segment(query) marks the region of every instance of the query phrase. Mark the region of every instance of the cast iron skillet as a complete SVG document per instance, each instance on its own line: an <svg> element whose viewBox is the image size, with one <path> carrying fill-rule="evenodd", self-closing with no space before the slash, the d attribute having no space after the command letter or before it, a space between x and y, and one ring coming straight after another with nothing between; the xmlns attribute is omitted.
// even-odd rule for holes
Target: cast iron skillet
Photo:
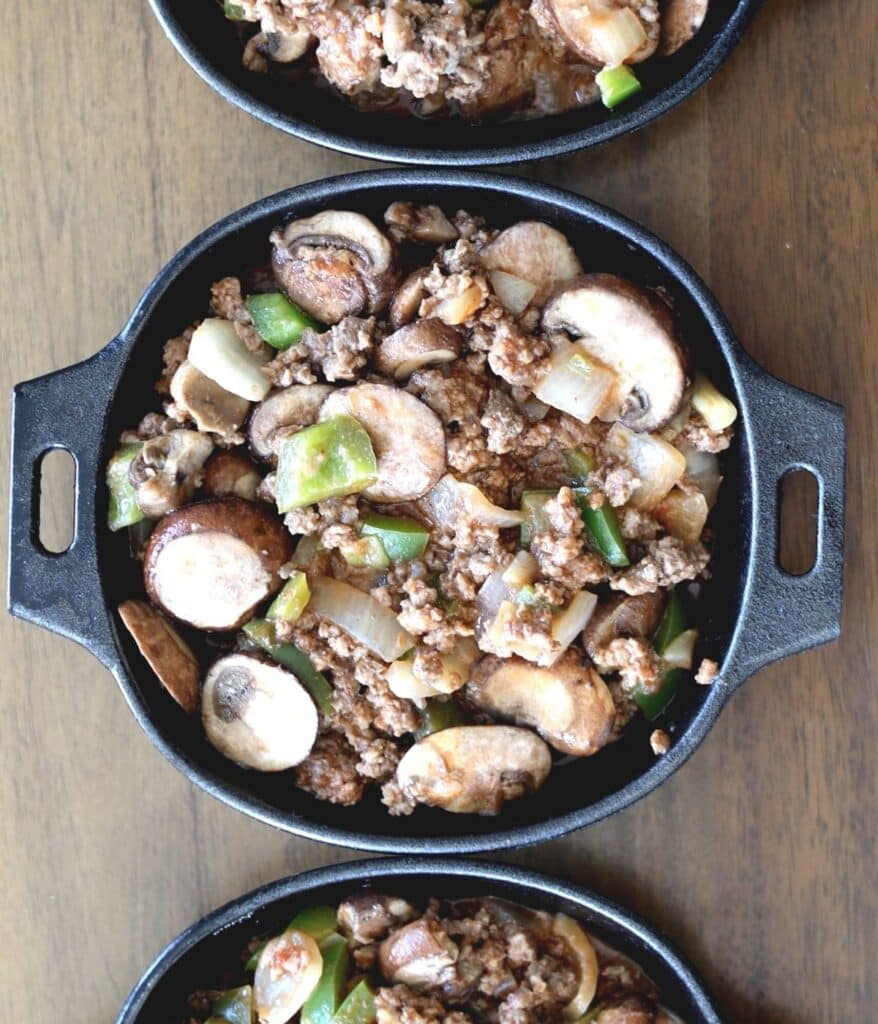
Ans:
<svg viewBox="0 0 878 1024"><path fill-rule="evenodd" d="M844 496L844 420L841 408L776 380L758 367L741 348L713 298L691 268L658 239L620 215L580 197L531 182L464 171L395 170L332 178L283 192L230 215L189 244L159 273L118 338L85 362L15 388L9 598L11 612L81 642L113 672L132 710L156 747L189 778L234 807L291 832L350 847L391 852L474 852L545 840L593 822L630 804L670 776L692 753L738 685L767 663L838 636L842 583ZM718 536L711 583L703 589L700 653L718 660L722 678L709 688L691 686L674 702L664 723L674 740L670 753L657 761L648 747L649 724L639 718L621 740L592 758L557 767L536 796L511 803L499 818L454 815L421 807L412 817L390 817L374 796L352 809L320 802L295 788L288 774L252 773L223 758L204 738L200 722L184 715L162 689L114 613L120 601L142 594L140 566L128 557L126 536L106 530L107 496L102 474L120 433L157 405L152 386L159 374L163 342L205 312L211 282L265 260L269 231L286 216L305 216L327 207L358 209L378 221L389 202L399 199L438 203L450 210L466 208L500 227L524 218L551 221L568 235L587 269L615 272L644 285L663 288L673 300L696 363L737 403L740 413L735 444L725 458L726 481L711 522ZM777 490L784 474L801 466L820 481L817 561L808 574L792 578L777 568ZM76 537L67 552L55 557L42 550L37 538L39 465L44 453L54 447L68 448L77 462Z"/></svg>
<svg viewBox="0 0 878 1024"><path fill-rule="evenodd" d="M366 886L423 904L429 897L458 898L492 895L554 913L563 912L579 920L598 938L635 961L661 989L663 1004L689 1024L721 1024L719 1016L697 976L680 955L642 920L588 890L518 868L479 861L419 858L346 862L271 883L221 907L175 938L149 967L128 998L115 1024L150 1024L155 1021L174 1021L185 1017L187 995L195 990L222 986L223 968L240 963L239 956L251 938L285 928L295 913L306 905L336 904L356 890Z"/></svg>
<svg viewBox="0 0 878 1024"><path fill-rule="evenodd" d="M671 58L656 58L636 68L644 90L614 114L598 103L573 112L542 119L471 124L456 120L424 119L388 114L363 114L327 91L303 83L289 84L267 75L249 73L241 65L242 48L232 24L223 17L222 5L214 0L149 0L168 37L193 69L225 99L269 124L308 141L354 155L381 161L450 166L498 164L541 159L593 146L638 129L678 105L712 77L733 49L762 0L711 0L707 19L696 37Z"/></svg>

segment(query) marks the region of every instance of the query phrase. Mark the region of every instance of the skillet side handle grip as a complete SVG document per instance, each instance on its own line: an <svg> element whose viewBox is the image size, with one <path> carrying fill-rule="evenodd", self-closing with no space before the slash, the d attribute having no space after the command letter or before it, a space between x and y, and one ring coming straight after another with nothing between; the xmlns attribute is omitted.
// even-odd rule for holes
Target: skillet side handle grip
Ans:
<svg viewBox="0 0 878 1024"><path fill-rule="evenodd" d="M116 383L118 360L114 357L117 346L111 345L86 361L48 375L19 384L14 389L12 412L12 464L10 494L10 537L7 606L12 614L79 642L109 667L115 662L115 646L98 573L96 511L100 459L108 399ZM46 551L39 541L41 460L47 451L57 448L68 450L76 464L73 542L67 550L57 554Z"/></svg>
<svg viewBox="0 0 878 1024"><path fill-rule="evenodd" d="M776 660L839 638L843 588L846 444L845 412L842 407L768 376L753 365L745 368L745 386L753 416L749 424L756 457L751 524L755 555L745 587L742 612L734 639L729 678L739 682ZM816 557L812 569L797 577L784 571L778 563L781 482L786 474L799 470L809 471L818 481Z"/></svg>

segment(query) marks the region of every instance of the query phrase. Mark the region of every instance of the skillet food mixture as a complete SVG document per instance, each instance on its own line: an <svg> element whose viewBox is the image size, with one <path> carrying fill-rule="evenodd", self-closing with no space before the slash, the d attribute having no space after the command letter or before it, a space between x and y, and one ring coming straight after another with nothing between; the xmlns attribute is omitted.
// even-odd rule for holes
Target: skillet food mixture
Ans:
<svg viewBox="0 0 878 1024"><path fill-rule="evenodd" d="M375 783L392 814L407 814L420 802L455 812L491 814L542 785L556 760L590 756L617 739L635 714L658 719L692 670L697 631L687 627L683 584L706 576L705 524L721 481L717 454L729 445L736 407L690 366L670 308L657 296L611 274L585 273L565 235L543 222L519 222L499 232L466 213L396 202L385 211L386 231L359 213L329 210L279 226L270 236L271 264L212 285L212 315L167 342L158 392L165 404L124 435L107 471L111 529L129 528L149 600L127 600L118 611L144 656L181 707L201 714L207 739L223 754L251 770L293 771L296 785L322 799L351 806ZM671 738L658 728L650 739L656 754L667 751ZM718 666L704 659L695 680L711 683Z"/></svg>
<svg viewBox="0 0 878 1024"><path fill-rule="evenodd" d="M632 65L672 55L699 31L707 14L708 0L391 0L225 0L225 15L240 26L244 49L243 64L249 71L279 73L294 80L309 72L362 110L392 110L424 116L455 115L475 121L494 115L543 116L581 107L600 97L612 109L641 89Z"/></svg>
<svg viewBox="0 0 878 1024"><path fill-rule="evenodd" d="M228 971L225 983L236 987L192 993L188 1024L252 1024L284 1024L297 1018L299 1024L469 1024L473 1021L492 1021L502 1024L543 1024L573 1020L582 1024L680 1024L679 1019L660 1007L657 987L637 965L587 934L580 924L566 915L537 911L493 897L429 901L425 912L399 897L361 890L336 907L314 906L300 911L281 935L252 941L242 957L245 967Z"/></svg>

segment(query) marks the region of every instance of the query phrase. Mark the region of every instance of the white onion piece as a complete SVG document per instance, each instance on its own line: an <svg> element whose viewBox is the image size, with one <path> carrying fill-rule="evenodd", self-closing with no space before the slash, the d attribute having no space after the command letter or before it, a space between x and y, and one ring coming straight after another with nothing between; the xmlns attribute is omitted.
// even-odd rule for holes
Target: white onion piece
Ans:
<svg viewBox="0 0 878 1024"><path fill-rule="evenodd" d="M262 372L260 358L250 351L235 331L233 324L229 321L214 318L204 320L193 333L188 353L188 360L198 370L228 392L250 401L260 401L266 397L271 387L268 379Z"/></svg>
<svg viewBox="0 0 878 1024"><path fill-rule="evenodd" d="M511 598L512 592L504 577L504 570L498 569L487 578L477 593L476 600L478 615L476 626L476 633L477 639L496 618L502 604Z"/></svg>
<svg viewBox="0 0 878 1024"><path fill-rule="evenodd" d="M394 612L369 595L350 585L328 577L318 576L310 580L311 592L309 611L328 620L343 630L387 663L395 661L415 645L415 640L400 624Z"/></svg>
<svg viewBox="0 0 878 1024"><path fill-rule="evenodd" d="M536 558L528 551L518 551L510 565L503 571L502 579L509 588L517 590L533 582L539 574L539 564Z"/></svg>
<svg viewBox="0 0 878 1024"><path fill-rule="evenodd" d="M701 537L709 512L708 499L699 491L685 492L675 486L654 510L654 515L670 534L688 544L695 544Z"/></svg>
<svg viewBox="0 0 878 1024"><path fill-rule="evenodd" d="M426 699L438 695L439 691L416 677L414 673L412 661L398 660L389 665L385 673L385 679L391 692L398 697L412 701L419 707L423 707Z"/></svg>
<svg viewBox="0 0 878 1024"><path fill-rule="evenodd" d="M737 418L737 409L733 402L720 393L708 378L699 372L695 376L692 398L692 406L703 418L711 430L720 432L731 426Z"/></svg>
<svg viewBox="0 0 878 1024"><path fill-rule="evenodd" d="M253 983L254 1002L259 1024L285 1024L300 1010L319 982L323 966L323 959L315 940L305 933L294 929L290 929L267 943L259 957Z"/></svg>
<svg viewBox="0 0 878 1024"><path fill-rule="evenodd" d="M585 629L593 614L597 604L597 596L591 592L583 590L575 595L566 608L555 616L552 626L552 637L561 646L557 653L553 655L551 660L544 663L550 666L555 663L578 635Z"/></svg>
<svg viewBox="0 0 878 1024"><path fill-rule="evenodd" d="M691 670L694 660L694 650L698 637L698 629L689 629L679 634L664 650L662 654L662 660L668 667Z"/></svg>
<svg viewBox="0 0 878 1024"><path fill-rule="evenodd" d="M422 501L425 510L436 525L452 524L460 513L465 513L482 524L502 528L520 526L524 519L524 514L519 510L507 510L495 505L488 500L478 487L459 481L450 474L446 474L429 492Z"/></svg>
<svg viewBox="0 0 878 1024"><path fill-rule="evenodd" d="M503 306L514 315L522 313L530 303L537 291L537 286L528 281L502 270L491 270L488 275L493 289Z"/></svg>
<svg viewBox="0 0 878 1024"><path fill-rule="evenodd" d="M626 7L621 9L598 14L587 15L590 46L606 65L611 67L621 64L646 42L647 36L642 24L634 12L630 8Z"/></svg>
<svg viewBox="0 0 878 1024"><path fill-rule="evenodd" d="M719 460L716 454L702 451L688 444L682 444L678 447L686 459L686 477L700 489L704 495L710 509L715 504L722 478L719 467Z"/></svg>
<svg viewBox="0 0 878 1024"><path fill-rule="evenodd" d="M552 407L568 414L584 423L589 423L598 415L611 393L616 380L614 373L594 360L584 347L575 342L570 343L564 342L557 347L551 357L548 371L533 389L537 398Z"/></svg>
<svg viewBox="0 0 878 1024"><path fill-rule="evenodd" d="M681 452L657 435L645 433L635 433L620 423L615 423L609 432L604 443L605 448L627 463L641 481L630 497L630 504L637 509L650 509L656 506L682 477L686 468L686 460Z"/></svg>

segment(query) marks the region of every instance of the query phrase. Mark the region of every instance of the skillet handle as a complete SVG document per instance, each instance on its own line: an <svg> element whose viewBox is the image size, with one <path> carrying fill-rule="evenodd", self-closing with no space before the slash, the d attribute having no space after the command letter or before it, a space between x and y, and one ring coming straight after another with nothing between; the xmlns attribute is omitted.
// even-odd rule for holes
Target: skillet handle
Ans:
<svg viewBox="0 0 878 1024"><path fill-rule="evenodd" d="M117 341L84 362L15 386L12 409L12 464L10 498L10 538L7 605L10 612L80 643L109 667L115 661L115 647L98 574L96 508L99 466L109 398L115 386L119 364ZM58 447L69 451L75 462L75 518L72 544L66 551L56 554L47 551L39 541L40 466L45 453Z"/></svg>
<svg viewBox="0 0 878 1024"><path fill-rule="evenodd" d="M754 556L744 592L742 612L736 631L726 676L731 682L741 682L771 662L836 639L839 635L843 585L846 442L845 414L843 407L775 379L749 360L742 368L742 384L748 396L748 405L755 410L749 425L756 455L751 522ZM797 470L809 471L818 481L816 557L812 569L799 577L785 572L778 563L780 488L784 475Z"/></svg>

